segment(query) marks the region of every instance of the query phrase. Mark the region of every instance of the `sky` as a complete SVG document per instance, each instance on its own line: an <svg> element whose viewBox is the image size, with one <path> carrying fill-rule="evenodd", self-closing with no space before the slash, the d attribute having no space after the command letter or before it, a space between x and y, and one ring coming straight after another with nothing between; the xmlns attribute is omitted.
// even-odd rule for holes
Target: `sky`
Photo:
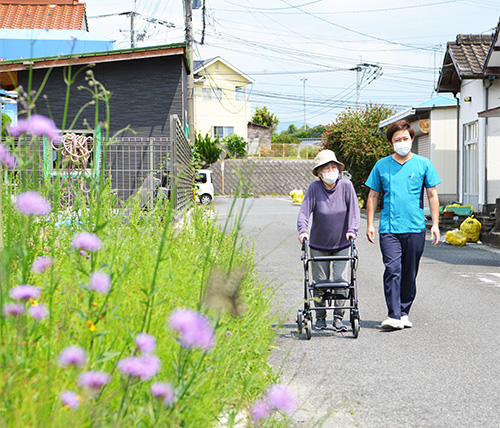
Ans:
<svg viewBox="0 0 500 428"><path fill-rule="evenodd" d="M492 34L500 19L500 0L348 0L205 0L205 28L204 33L202 9L193 11L194 59L199 60L219 56L256 81L247 89L253 109L265 106L280 119L279 132L291 124L313 126L333 123L338 114L349 107L363 106L369 103L382 104L401 111L432 98L444 57L447 42L455 40L458 34ZM113 40L116 48L130 48L131 19L122 12L135 11L142 15L134 21L134 34L139 36L135 46L149 46L184 42L183 0L86 0L89 31L103 38ZM453 94L440 94L451 98Z"/></svg>

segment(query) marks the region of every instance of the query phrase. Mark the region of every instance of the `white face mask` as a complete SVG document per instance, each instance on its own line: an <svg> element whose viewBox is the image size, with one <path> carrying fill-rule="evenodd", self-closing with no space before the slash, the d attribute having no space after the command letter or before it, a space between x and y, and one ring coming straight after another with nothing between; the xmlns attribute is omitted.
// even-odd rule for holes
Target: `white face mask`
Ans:
<svg viewBox="0 0 500 428"><path fill-rule="evenodd" d="M411 151L412 145L412 141L410 138L408 141L404 141L396 143L393 144L394 149L397 154L403 157L405 157Z"/></svg>
<svg viewBox="0 0 500 428"><path fill-rule="evenodd" d="M332 172L321 173L322 175L322 179L326 184L331 185L336 182L339 176L339 174L338 170L336 170Z"/></svg>

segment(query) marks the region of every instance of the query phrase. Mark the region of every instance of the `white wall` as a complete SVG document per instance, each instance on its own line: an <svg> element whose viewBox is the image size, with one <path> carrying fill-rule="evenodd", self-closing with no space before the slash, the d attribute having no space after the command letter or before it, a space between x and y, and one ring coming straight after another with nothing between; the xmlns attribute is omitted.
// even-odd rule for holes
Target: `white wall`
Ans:
<svg viewBox="0 0 500 428"><path fill-rule="evenodd" d="M446 199L449 201L456 200L457 167L457 114L455 106L447 108L438 108L431 110L430 117L431 158L431 160L442 182L438 187L438 191L441 200Z"/></svg>
<svg viewBox="0 0 500 428"><path fill-rule="evenodd" d="M497 198L500 198L500 117L492 117L487 119L486 125L487 131L486 161L487 169L487 175L488 179L486 193L487 191L487 204L495 204ZM490 87L488 95L488 108L500 107L500 80L496 79L491 87Z"/></svg>

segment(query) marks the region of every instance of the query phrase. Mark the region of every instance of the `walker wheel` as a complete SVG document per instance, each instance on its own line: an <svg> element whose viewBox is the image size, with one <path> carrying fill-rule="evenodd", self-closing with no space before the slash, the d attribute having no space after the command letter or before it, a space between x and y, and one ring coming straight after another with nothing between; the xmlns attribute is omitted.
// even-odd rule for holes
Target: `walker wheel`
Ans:
<svg viewBox="0 0 500 428"><path fill-rule="evenodd" d="M302 333L303 320L302 311L298 309L296 319L298 335Z"/></svg>
<svg viewBox="0 0 500 428"><path fill-rule="evenodd" d="M352 325L353 337L356 338L358 337L359 333L360 325L360 321L358 317L354 317L352 321Z"/></svg>
<svg viewBox="0 0 500 428"><path fill-rule="evenodd" d="M307 340L310 340L312 336L312 320L309 318L306 323L305 325L306 335Z"/></svg>

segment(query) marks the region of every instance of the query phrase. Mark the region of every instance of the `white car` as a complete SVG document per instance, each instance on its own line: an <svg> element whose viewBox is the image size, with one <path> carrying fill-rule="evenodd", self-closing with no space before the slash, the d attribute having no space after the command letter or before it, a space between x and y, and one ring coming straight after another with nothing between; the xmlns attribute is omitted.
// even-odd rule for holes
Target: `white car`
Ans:
<svg viewBox="0 0 500 428"><path fill-rule="evenodd" d="M195 180L196 196L202 204L206 205L210 204L214 197L214 187L212 181L212 171L208 170L197 170L195 173Z"/></svg>

